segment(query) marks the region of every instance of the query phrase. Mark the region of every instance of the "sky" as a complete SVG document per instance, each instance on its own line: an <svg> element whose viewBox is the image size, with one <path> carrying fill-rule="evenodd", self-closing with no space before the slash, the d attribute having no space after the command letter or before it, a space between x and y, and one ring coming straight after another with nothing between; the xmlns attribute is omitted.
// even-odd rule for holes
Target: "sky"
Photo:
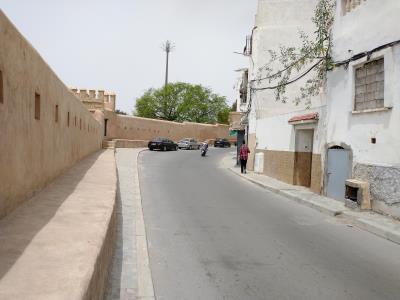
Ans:
<svg viewBox="0 0 400 300"><path fill-rule="evenodd" d="M235 70L248 65L248 59L232 52L243 52L246 35L251 34L256 12L257 0L61 0L0 0L0 7L17 28L37 50L64 83L70 87L93 89L103 89L117 93L117 108L130 113L134 110L135 100L151 87L159 88L164 84L165 68L165 55L161 48L164 41L171 40L176 46L170 57L169 82L178 81L204 85L211 88L214 92L227 97L228 102L232 103L234 99L234 86L237 76Z"/></svg>

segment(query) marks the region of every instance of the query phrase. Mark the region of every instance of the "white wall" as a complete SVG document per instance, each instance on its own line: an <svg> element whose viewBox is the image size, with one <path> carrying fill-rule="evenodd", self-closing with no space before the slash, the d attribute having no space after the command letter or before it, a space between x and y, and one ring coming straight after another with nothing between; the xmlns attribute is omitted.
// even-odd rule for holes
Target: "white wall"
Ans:
<svg viewBox="0 0 400 300"><path fill-rule="evenodd" d="M342 1L338 0L334 25L333 30L333 55L336 60L342 60L351 56L348 50L352 50L354 54L370 50L378 46L400 39L400 31L398 26L398 22L400 13L400 0L366 0L353 10L343 16L342 9Z"/></svg>
<svg viewBox="0 0 400 300"><path fill-rule="evenodd" d="M280 46L300 46L299 31L301 30L311 35L316 30L312 21L317 0L259 0L258 12L256 18L256 27L253 33L253 53L250 62L250 80L255 79L260 68L270 61L268 50L278 50ZM287 122L292 116L324 111L325 97L319 96L311 99L311 109L306 109L305 101L298 105L293 102L299 94L299 89L309 77L305 77L304 79L287 87L288 103L276 102L274 90L258 91L252 94L252 111L249 132L257 134L257 149L263 149L285 151L294 151L294 127ZM318 132L323 124L323 119L321 125L317 125L316 137L318 137L318 144L314 148L315 153L320 153L322 143L320 143L323 133ZM264 81L259 85L253 87L260 87L273 86L274 82ZM275 69L280 70L282 66L276 65Z"/></svg>
<svg viewBox="0 0 400 300"><path fill-rule="evenodd" d="M391 108L385 111L356 114L352 113L354 106L354 68L365 62L366 58L361 59L350 64L348 68L342 67L337 68L328 74L327 92L329 101L328 105L327 143L339 143L344 142L352 147L355 163L374 164L388 166L400 166L400 136L399 132L400 126L400 45L373 54L370 59L385 57L385 106ZM337 8L336 20L333 30L333 52L334 60L344 60L360 52L369 51L384 44L400 39L400 27L398 27L398 19L400 15L400 0L367 0L354 10L342 17L340 4ZM371 138L377 138L377 144L371 144ZM354 52L348 52L349 48Z"/></svg>
<svg viewBox="0 0 400 300"><path fill-rule="evenodd" d="M273 116L257 120L256 125L257 138L258 144L257 148L264 150L295 151L295 129L314 129L314 137L313 154L321 154L325 144L326 139L325 135L326 129L325 119L326 113L326 107L313 108L313 111L319 113L320 119L317 123L298 125L292 125L288 123L289 119L295 116L310 113L310 110L295 111L285 114Z"/></svg>

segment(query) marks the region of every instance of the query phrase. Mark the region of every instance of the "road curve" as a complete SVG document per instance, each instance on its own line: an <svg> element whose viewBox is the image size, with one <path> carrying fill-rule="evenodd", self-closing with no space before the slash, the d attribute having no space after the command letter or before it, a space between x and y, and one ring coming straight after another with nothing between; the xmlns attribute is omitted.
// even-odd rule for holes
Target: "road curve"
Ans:
<svg viewBox="0 0 400 300"><path fill-rule="evenodd" d="M358 299L389 299L400 300L400 246L348 225L338 219L330 217L262 189L235 176L220 166L221 159L230 150L210 149L208 158L201 158L199 151L155 152L144 152L139 156L140 180L145 222L149 245L150 263L156 295L158 300L203 299L207 300L222 299Z"/></svg>

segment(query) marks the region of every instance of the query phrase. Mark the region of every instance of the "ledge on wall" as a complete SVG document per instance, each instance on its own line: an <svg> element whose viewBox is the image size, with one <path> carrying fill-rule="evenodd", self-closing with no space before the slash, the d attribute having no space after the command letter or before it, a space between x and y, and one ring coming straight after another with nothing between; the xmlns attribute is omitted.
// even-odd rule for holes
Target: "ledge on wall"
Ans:
<svg viewBox="0 0 400 300"><path fill-rule="evenodd" d="M386 107L382 108L370 109L358 111L352 111L353 116L354 115L366 113L383 112L389 111L393 108L391 107Z"/></svg>
<svg viewBox="0 0 400 300"><path fill-rule="evenodd" d="M0 249L0 299L103 299L108 269L112 256L115 227L115 214L114 210L116 194L117 177L113 151L106 150L95 153L79 163L57 179L33 198L0 221L0 234L1 238Z"/></svg>

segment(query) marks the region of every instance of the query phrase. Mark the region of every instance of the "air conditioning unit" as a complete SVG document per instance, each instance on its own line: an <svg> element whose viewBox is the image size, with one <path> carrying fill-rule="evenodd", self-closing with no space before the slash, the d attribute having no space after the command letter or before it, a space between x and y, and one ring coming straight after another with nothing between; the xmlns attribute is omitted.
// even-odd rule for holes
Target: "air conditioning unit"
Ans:
<svg viewBox="0 0 400 300"><path fill-rule="evenodd" d="M264 171L264 153L260 152L255 154L254 168L254 172L257 173L263 173Z"/></svg>

